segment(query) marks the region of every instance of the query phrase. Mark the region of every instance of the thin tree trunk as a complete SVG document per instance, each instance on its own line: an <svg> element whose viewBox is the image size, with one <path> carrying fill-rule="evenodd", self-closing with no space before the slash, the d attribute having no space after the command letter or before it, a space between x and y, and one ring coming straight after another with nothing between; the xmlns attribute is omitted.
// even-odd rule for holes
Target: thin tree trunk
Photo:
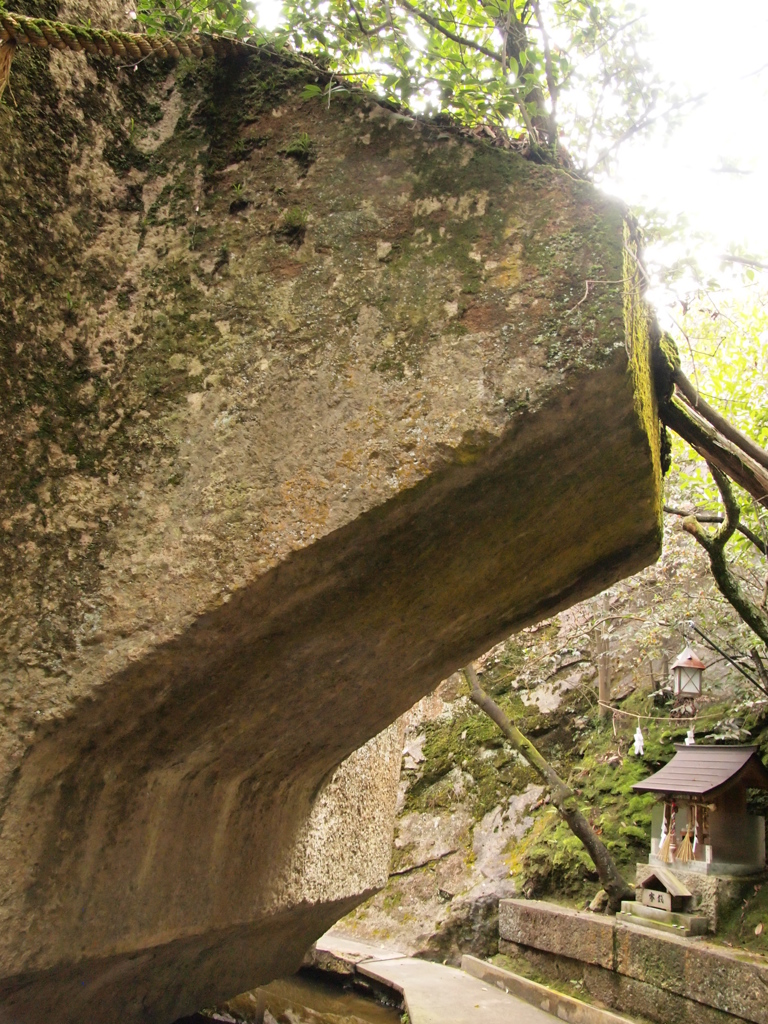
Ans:
<svg viewBox="0 0 768 1024"><path fill-rule="evenodd" d="M707 461L740 485L762 505L768 508L768 472L762 466L727 439L691 407L684 405L679 399L674 398L660 406L659 414L663 422L682 437Z"/></svg>
<svg viewBox="0 0 768 1024"><path fill-rule="evenodd" d="M598 665L598 685L599 707L599 717L605 720L610 714L610 709L608 706L610 702L611 683L609 655L607 651L603 646L606 638L600 637L601 648Z"/></svg>
<svg viewBox="0 0 768 1024"><path fill-rule="evenodd" d="M504 8L489 0L480 0L483 6L494 20L497 30L502 38L507 59L512 58L520 69L520 82L524 93L520 107L529 132L532 151L542 156L557 157L559 146L557 121L554 111L556 95L550 97L552 109L551 114L547 109L548 105L547 98L539 85L534 83L526 88L521 58L521 54L526 51L529 45L525 26L519 17L513 4ZM529 117L527 107L531 107L534 111Z"/></svg>
<svg viewBox="0 0 768 1024"><path fill-rule="evenodd" d="M622 900L634 900L634 893L620 873L608 851L577 806L574 792L560 777L532 743L509 719L501 709L485 692L481 687L474 667L470 664L463 670L470 687L470 696L473 702L493 720L516 751L522 755L539 775L549 790L552 801L565 822L584 846L593 862L609 902L609 909L613 912L619 911Z"/></svg>
<svg viewBox="0 0 768 1024"><path fill-rule="evenodd" d="M597 637L599 718L604 719L610 715L610 708L606 705L610 704L611 687L610 642L607 627L608 602L604 596L602 603L602 616Z"/></svg>
<svg viewBox="0 0 768 1024"><path fill-rule="evenodd" d="M683 372L678 366L673 373L673 380L676 386L691 406L698 412L718 431L728 440L768 471L768 453L748 437L736 428L704 399Z"/></svg>

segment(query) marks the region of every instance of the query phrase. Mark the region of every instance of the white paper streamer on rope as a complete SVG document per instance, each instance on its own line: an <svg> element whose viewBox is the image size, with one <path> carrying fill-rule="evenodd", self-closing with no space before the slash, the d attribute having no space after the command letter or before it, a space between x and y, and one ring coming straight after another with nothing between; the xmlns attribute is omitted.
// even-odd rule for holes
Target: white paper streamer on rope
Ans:
<svg viewBox="0 0 768 1024"><path fill-rule="evenodd" d="M659 844L658 856L661 861L667 863L672 860L671 851L671 834L667 822L668 811L671 819L671 807L666 801L664 804L662 826Z"/></svg>
<svg viewBox="0 0 768 1024"><path fill-rule="evenodd" d="M644 740L641 728L640 729L639 721L634 736L634 754L638 756L642 756L644 752Z"/></svg>

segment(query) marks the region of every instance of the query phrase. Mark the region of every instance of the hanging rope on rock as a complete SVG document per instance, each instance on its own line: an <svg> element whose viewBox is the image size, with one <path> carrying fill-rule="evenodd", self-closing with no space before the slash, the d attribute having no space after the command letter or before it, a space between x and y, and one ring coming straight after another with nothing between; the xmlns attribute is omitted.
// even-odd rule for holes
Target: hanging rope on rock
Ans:
<svg viewBox="0 0 768 1024"><path fill-rule="evenodd" d="M137 62L148 57L169 58L193 57L197 58L230 56L248 53L264 45L259 39L240 40L223 36L202 34L174 37L163 35L147 35L95 28L38 18L34 18L0 9L0 99L9 80L11 66L16 46L27 44L37 47L113 56L131 62Z"/></svg>

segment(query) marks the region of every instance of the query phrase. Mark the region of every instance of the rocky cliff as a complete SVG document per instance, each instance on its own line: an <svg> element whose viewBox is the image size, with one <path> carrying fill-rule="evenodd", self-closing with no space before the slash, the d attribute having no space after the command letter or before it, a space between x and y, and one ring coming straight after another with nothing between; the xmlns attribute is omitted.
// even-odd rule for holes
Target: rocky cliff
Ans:
<svg viewBox="0 0 768 1024"><path fill-rule="evenodd" d="M754 743L764 761L768 756L768 701L741 673L689 627L692 621L731 655L749 648L742 622L717 590L704 551L667 516L663 555L656 563L598 596L510 637L475 662L486 689L576 791L581 806L628 881L634 884L639 864L648 864L654 796L634 793L631 786L667 764L692 725L697 743ZM498 899L513 896L550 900L572 908L604 910L597 874L583 847L560 818L531 767L511 749L494 723L469 700L466 682L457 672L408 712L391 872L387 886L336 926L352 936L459 966L463 952L489 958L498 952ZM764 884L733 879L731 888L721 890L719 911L711 892L705 895L705 909L718 929L717 941L764 957L768 950L764 926L768 911ZM686 644L693 643L706 665L702 696L692 705L675 706L669 667ZM607 647L613 712L601 719L597 703L598 662ZM665 481L666 500L684 505L675 467ZM513 969L543 981L527 951L520 954ZM750 813L766 816L766 794L750 793ZM759 567L758 559L742 555L741 570ZM635 752L634 737L639 725L643 736L643 752Z"/></svg>

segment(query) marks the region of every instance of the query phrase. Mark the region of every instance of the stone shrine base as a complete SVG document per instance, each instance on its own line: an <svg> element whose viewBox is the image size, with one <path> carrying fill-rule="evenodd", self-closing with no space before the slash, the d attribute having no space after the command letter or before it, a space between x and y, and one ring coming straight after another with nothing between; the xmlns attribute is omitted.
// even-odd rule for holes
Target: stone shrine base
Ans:
<svg viewBox="0 0 768 1024"><path fill-rule="evenodd" d="M686 863L676 862L672 863L666 862L654 854L650 854L648 866L666 867L676 872L683 872L687 874L712 875L724 877L749 877L761 871L757 864L732 863L719 861L701 861L693 860Z"/></svg>

